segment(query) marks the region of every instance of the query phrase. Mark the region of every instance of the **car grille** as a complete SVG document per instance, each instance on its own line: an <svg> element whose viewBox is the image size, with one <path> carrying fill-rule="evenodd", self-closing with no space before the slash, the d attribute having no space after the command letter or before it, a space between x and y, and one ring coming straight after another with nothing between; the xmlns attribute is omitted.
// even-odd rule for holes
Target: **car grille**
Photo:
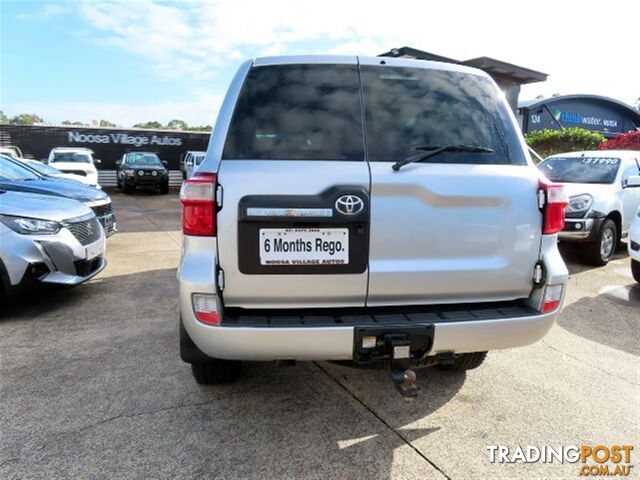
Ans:
<svg viewBox="0 0 640 480"><path fill-rule="evenodd" d="M83 176L87 176L87 172L80 170L60 170L62 173L78 175Z"/></svg>
<svg viewBox="0 0 640 480"><path fill-rule="evenodd" d="M102 234L102 228L95 216L90 219L71 223L65 223L65 227L71 231L74 236L83 246L91 244L101 238Z"/></svg>
<svg viewBox="0 0 640 480"><path fill-rule="evenodd" d="M92 206L90 207L93 211L97 217L101 217L109 215L111 215L113 212L112 206L110 202L102 205Z"/></svg>
<svg viewBox="0 0 640 480"><path fill-rule="evenodd" d="M102 262L102 257L100 256L90 260L83 260L75 261L74 264L76 271L77 276L85 277L96 271L100 266Z"/></svg>

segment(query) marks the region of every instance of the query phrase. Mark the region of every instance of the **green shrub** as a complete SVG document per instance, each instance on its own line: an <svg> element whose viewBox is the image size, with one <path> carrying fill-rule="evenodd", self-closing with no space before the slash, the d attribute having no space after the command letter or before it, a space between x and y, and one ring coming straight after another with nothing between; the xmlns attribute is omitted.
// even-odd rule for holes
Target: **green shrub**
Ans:
<svg viewBox="0 0 640 480"><path fill-rule="evenodd" d="M600 144L605 141L605 137L599 133L584 129L578 128L568 128L563 130L557 130L547 129L528 133L525 138L528 145L544 158L554 154L576 151L589 150L597 150Z"/></svg>

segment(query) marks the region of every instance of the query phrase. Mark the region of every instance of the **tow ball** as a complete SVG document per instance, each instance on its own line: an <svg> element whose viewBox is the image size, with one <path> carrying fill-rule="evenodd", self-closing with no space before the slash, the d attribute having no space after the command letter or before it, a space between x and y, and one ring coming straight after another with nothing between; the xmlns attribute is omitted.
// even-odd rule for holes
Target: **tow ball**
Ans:
<svg viewBox="0 0 640 480"><path fill-rule="evenodd" d="M413 399L419 395L421 391L416 382L417 378L416 374L410 367L411 354L410 353L410 339L405 335L386 335L385 340L390 349L391 359L391 378L396 388L403 397L409 401Z"/></svg>

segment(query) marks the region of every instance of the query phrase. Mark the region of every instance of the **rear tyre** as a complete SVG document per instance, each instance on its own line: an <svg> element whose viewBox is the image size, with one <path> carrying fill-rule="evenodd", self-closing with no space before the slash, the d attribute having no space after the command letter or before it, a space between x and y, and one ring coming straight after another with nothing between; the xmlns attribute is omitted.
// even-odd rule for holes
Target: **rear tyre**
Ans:
<svg viewBox="0 0 640 480"><path fill-rule="evenodd" d="M167 182L160 184L160 192L163 194L168 194L169 190L169 186L168 182Z"/></svg>
<svg viewBox="0 0 640 480"><path fill-rule="evenodd" d="M241 363L237 361L233 361L216 359L211 359L211 361L206 363L195 363L191 364L192 372L194 377L198 384L205 385L213 385L231 383L235 381L239 378L241 370Z"/></svg>
<svg viewBox="0 0 640 480"><path fill-rule="evenodd" d="M632 275L634 279L636 282L640 283L640 261L639 261L632 259L631 262L631 269Z"/></svg>
<svg viewBox="0 0 640 480"><path fill-rule="evenodd" d="M460 354L456 359L453 364L443 365L438 365L438 369L439 368L443 370L448 371L460 372L470 370L477 368L483 363L486 357L488 352L477 352Z"/></svg>
<svg viewBox="0 0 640 480"><path fill-rule="evenodd" d="M598 234L595 242L588 244L585 252L587 261L592 264L598 266L605 266L613 256L618 242L618 234L616 225L612 219L606 219L602 225Z"/></svg>

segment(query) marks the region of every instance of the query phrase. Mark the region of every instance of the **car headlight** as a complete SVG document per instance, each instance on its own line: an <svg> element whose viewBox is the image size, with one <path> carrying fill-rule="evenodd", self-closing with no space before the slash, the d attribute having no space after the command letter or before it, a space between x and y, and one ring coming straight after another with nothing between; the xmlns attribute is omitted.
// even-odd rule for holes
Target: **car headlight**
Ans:
<svg viewBox="0 0 640 480"><path fill-rule="evenodd" d="M0 215L0 221L15 232L22 234L36 234L49 235L56 234L61 229L61 225L56 222L24 217L9 216L5 215Z"/></svg>
<svg viewBox="0 0 640 480"><path fill-rule="evenodd" d="M144 175L144 171L142 170L140 170L137 172L139 176L143 176Z"/></svg>
<svg viewBox="0 0 640 480"><path fill-rule="evenodd" d="M131 177L135 176L135 171L133 170L126 170L125 173L126 176Z"/></svg>
<svg viewBox="0 0 640 480"><path fill-rule="evenodd" d="M580 194L582 195L573 196L569 198L569 202L567 208L570 212L579 212L588 210L591 206L593 202L593 197L588 194Z"/></svg>
<svg viewBox="0 0 640 480"><path fill-rule="evenodd" d="M152 170L152 176L157 176L158 174L158 172L154 170L153 172Z"/></svg>

